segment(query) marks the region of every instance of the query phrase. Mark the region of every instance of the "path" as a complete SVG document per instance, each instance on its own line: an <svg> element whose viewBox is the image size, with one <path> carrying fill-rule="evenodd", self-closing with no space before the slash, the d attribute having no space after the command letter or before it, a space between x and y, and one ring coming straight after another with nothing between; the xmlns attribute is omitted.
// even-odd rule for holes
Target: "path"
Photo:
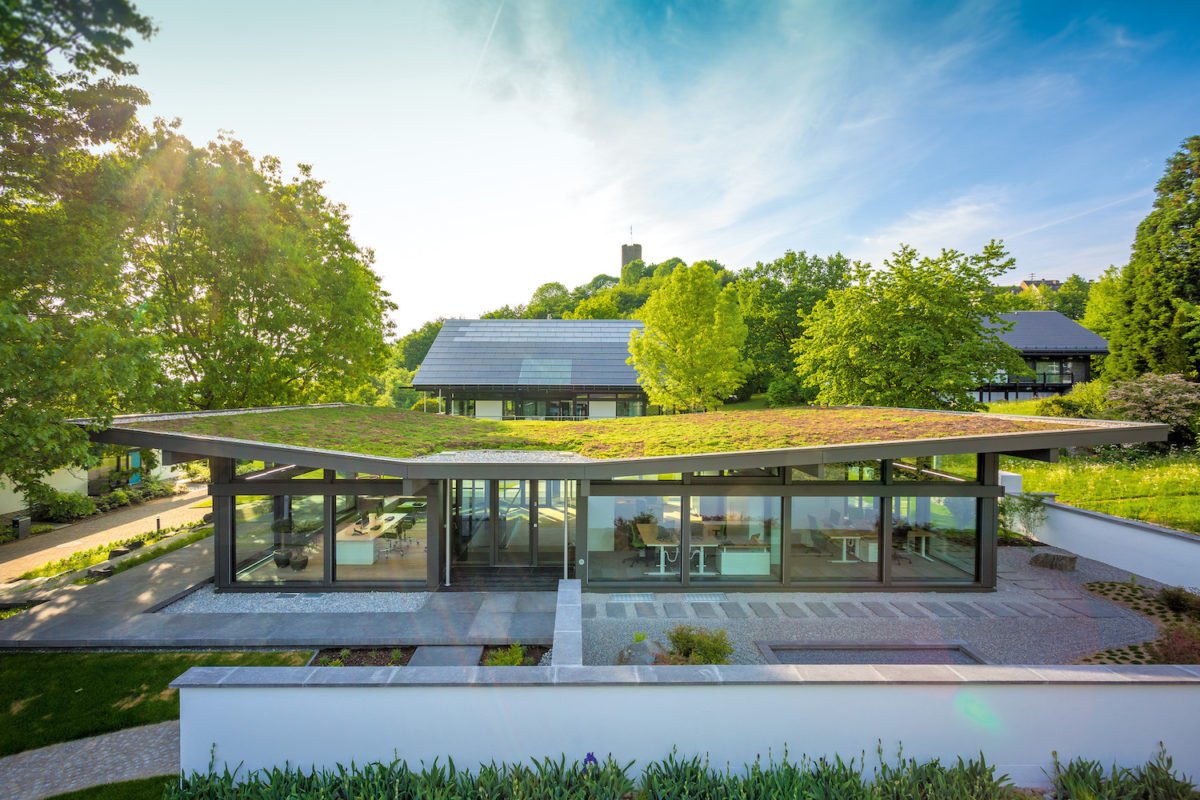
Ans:
<svg viewBox="0 0 1200 800"><path fill-rule="evenodd" d="M99 785L179 773L179 724L178 720L132 728L73 741L61 743L0 758L0 785L4 786L3 795L10 800L37 800Z"/></svg>
<svg viewBox="0 0 1200 800"><path fill-rule="evenodd" d="M0 584L16 580L20 575L45 563L69 556L74 553L154 530L156 517L161 519L162 527L176 526L201 519L210 509L190 507L207 496L207 489L201 488L174 497L162 498L139 505L123 508L83 520L46 533L9 543L0 546Z"/></svg>

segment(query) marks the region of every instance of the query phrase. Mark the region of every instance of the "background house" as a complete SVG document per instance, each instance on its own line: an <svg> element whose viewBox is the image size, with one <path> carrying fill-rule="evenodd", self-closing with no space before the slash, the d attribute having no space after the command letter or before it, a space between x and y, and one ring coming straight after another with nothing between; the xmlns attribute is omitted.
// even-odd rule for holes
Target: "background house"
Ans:
<svg viewBox="0 0 1200 800"><path fill-rule="evenodd" d="M647 403L633 367L628 364L630 331L642 329L642 322L631 320L565 320L447 319L413 380L413 387L443 401L443 410L453 415L498 419L579 419L645 415Z"/></svg>
<svg viewBox="0 0 1200 800"><path fill-rule="evenodd" d="M1106 340L1057 311L1019 311L1002 315L1005 320L1013 323L1012 329L999 334L1000 339L1020 352L1029 370L1022 375L1002 374L978 389L978 399L982 402L1031 399L1066 393L1075 384L1091 380L1091 357L1108 355L1108 346Z"/></svg>

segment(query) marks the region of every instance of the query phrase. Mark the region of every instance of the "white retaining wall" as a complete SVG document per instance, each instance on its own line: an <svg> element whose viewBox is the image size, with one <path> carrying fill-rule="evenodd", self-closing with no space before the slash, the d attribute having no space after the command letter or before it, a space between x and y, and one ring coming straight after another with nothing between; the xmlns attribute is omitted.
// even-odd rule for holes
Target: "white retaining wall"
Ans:
<svg viewBox="0 0 1200 800"><path fill-rule="evenodd" d="M588 752L642 765L669 755L674 747L682 754L708 753L714 764L741 766L759 756L790 754L858 756L865 751L871 764L878 741L892 758L901 742L906 757L951 759L980 753L1021 786L1045 786L1054 750L1064 762L1077 755L1129 766L1149 761L1162 741L1183 772L1200 776L1200 748L1196 747L1196 720L1200 718L1200 668L841 666L767 666L719 667L393 668L193 668L174 684L181 689L181 768L206 772L215 753L216 768L359 764L403 758L414 766L451 756L460 767L562 754L581 761Z"/></svg>
<svg viewBox="0 0 1200 800"><path fill-rule="evenodd" d="M1146 523L1053 502L1054 495L1047 495L1047 514L1045 523L1036 531L1035 538L1042 542L1168 585L1188 587L1200 587L1200 536ZM1001 473L1001 481L1008 494L1021 492L1021 477L1013 473Z"/></svg>

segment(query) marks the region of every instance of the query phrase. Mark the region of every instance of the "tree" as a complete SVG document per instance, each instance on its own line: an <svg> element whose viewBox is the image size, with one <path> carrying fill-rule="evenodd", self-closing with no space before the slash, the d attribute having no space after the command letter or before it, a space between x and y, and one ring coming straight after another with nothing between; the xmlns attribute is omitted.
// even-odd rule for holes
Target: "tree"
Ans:
<svg viewBox="0 0 1200 800"><path fill-rule="evenodd" d="M1200 372L1200 341L1193 334L1197 331L1188 307L1200 302L1200 191L1200 139L1200 135L1188 138L1168 160L1165 173L1158 183L1153 209L1139 225L1130 260L1122 272L1121 290L1123 313L1119 315L1110 335L1110 354L1105 367L1114 377L1131 378L1146 372L1183 374L1194 380Z"/></svg>
<svg viewBox="0 0 1200 800"><path fill-rule="evenodd" d="M394 358L396 365L408 370L416 370L423 361L437 336L442 328L444 319L440 318L433 321L427 322L397 341L393 349L398 357Z"/></svg>
<svg viewBox="0 0 1200 800"><path fill-rule="evenodd" d="M135 110L147 100L141 91L116 80L137 70L122 58L134 35L150 36L151 22L121 0L87 4L44 1L6 4L0 17L0 347L0 474L27 496L43 475L69 463L84 464L91 458L85 432L62 421L70 417L92 417L103 427L118 407L139 401L148 386L150 343L140 339L141 318L122 289L125 259L121 243L130 212L121 191L130 164L105 149L136 127Z"/></svg>
<svg viewBox="0 0 1200 800"><path fill-rule="evenodd" d="M752 369L748 378L753 391L764 391L773 380L789 377L793 373L794 359L791 351L792 343L802 335L806 318L816 303L833 290L845 288L850 278L850 261L840 254L823 258L789 250L780 258L765 264L761 262L738 273L736 283L742 315L748 330L743 356ZM784 381L776 391L780 399L793 396L785 391L785 385L794 388L794 381Z"/></svg>
<svg viewBox="0 0 1200 800"><path fill-rule="evenodd" d="M1200 385L1187 381L1182 375L1160 375L1148 374L1136 379L1115 383L1107 393L1106 402L1124 420L1165 424L1170 427L1167 445L1190 446L1195 444L1197 432L1200 428Z"/></svg>
<svg viewBox="0 0 1200 800"><path fill-rule="evenodd" d="M663 285L653 293L641 311L644 330L631 332L629 363L637 369L640 384L653 404L685 410L700 410L720 406L740 385L745 373L739 353L747 334L734 290L730 287L721 288L719 277L708 262L698 262L690 267L673 268Z"/></svg>
<svg viewBox="0 0 1200 800"><path fill-rule="evenodd" d="M1053 291L1048 294L1047 302L1048 310L1057 311L1070 318L1077 321L1083 318L1091 288L1091 284L1077 274L1072 274L1061 286L1057 291Z"/></svg>
<svg viewBox="0 0 1200 800"><path fill-rule="evenodd" d="M573 309L576 301L566 286L559 282L551 282L539 286L534 292L529 303L526 307L524 316L531 319L556 318L562 318L564 313Z"/></svg>
<svg viewBox="0 0 1200 800"><path fill-rule="evenodd" d="M937 258L924 257L903 244L880 271L856 264L848 288L833 291L813 308L803 335L795 344L797 372L814 390L820 403L955 409L979 408L972 391L1003 371L1020 372L1026 368L1017 351L1000 341L998 334L1006 327L999 315L1007 306L993 291L992 282L1014 264L1000 243L992 241L977 256L944 249Z"/></svg>
<svg viewBox="0 0 1200 800"><path fill-rule="evenodd" d="M386 351L387 312L394 308L372 268L373 254L352 241L346 209L328 200L307 165L300 165L298 178L285 179L279 161L269 157L257 162L238 141L222 138L200 149L162 124L133 146L142 166L135 188L144 203L144 216L130 242L135 293L161 347L163 406L208 409L337 400L359 387L381 368Z"/></svg>
<svg viewBox="0 0 1200 800"><path fill-rule="evenodd" d="M1122 300L1122 276L1120 268L1110 265L1092 286L1089 293L1084 313L1080 321L1082 325L1107 340L1112 334L1113 329L1124 312Z"/></svg>

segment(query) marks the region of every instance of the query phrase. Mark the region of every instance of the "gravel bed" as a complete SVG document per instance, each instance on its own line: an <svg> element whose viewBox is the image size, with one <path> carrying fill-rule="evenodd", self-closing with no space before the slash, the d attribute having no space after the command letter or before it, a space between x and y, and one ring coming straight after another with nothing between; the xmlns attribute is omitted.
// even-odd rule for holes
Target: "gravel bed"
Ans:
<svg viewBox="0 0 1200 800"><path fill-rule="evenodd" d="M615 664L617 653L632 642L637 631L667 645L666 633L679 623L726 630L734 647L732 664L765 664L757 642L962 642L985 661L994 664L1069 664L1100 650L1146 641L1157 635L1154 623L1136 613L1112 604L1117 613L1111 617L965 617L883 618L814 617L762 619L749 614L747 619L699 618L688 602L683 603L688 615L677 619L636 617L634 603L629 603L628 618L611 620L604 615L610 594L585 593L582 604L595 607L597 616L583 620L583 655L585 665ZM1129 572L1080 557L1074 574L1029 566L1029 548L1001 548L997 558L1000 574L997 591L976 593L890 592L823 593L815 592L728 593L727 601L747 607L749 603L818 602L826 604L876 602L910 604L974 601L984 604L1004 602L1029 603L1047 600L1031 586L1065 590L1100 603L1109 603L1081 587L1091 581L1129 580ZM680 595L659 593L654 604L684 601ZM1156 582L1139 578L1138 584L1156 588ZM1036 552L1066 552L1048 548L1037 548Z"/></svg>
<svg viewBox="0 0 1200 800"><path fill-rule="evenodd" d="M412 613L423 608L431 594L427 592L334 592L216 593L213 585L206 585L160 610L159 613L178 614L217 613L221 614L252 613L360 613L367 612Z"/></svg>

